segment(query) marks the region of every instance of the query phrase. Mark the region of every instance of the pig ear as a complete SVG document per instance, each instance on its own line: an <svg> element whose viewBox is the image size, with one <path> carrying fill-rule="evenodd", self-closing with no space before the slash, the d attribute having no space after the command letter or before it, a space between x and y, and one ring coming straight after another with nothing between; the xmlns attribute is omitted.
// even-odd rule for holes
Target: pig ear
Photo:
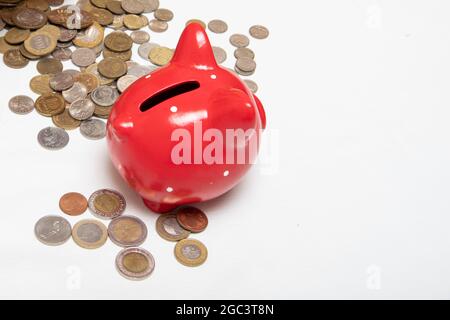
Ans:
<svg viewBox="0 0 450 320"><path fill-rule="evenodd" d="M217 65L212 48L207 35L205 31L201 25L197 23L190 23L185 29L180 39L172 61L172 63L204 69L210 69L218 66Z"/></svg>

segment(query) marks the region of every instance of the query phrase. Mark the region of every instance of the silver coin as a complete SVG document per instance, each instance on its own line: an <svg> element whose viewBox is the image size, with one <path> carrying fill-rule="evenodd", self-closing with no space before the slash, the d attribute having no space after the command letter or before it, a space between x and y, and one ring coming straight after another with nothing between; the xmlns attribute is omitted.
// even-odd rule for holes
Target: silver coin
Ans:
<svg viewBox="0 0 450 320"><path fill-rule="evenodd" d="M9 109L14 113L22 115L27 114L33 111L34 107L34 103L33 99L27 96L23 95L19 95L14 97L9 100Z"/></svg>
<svg viewBox="0 0 450 320"><path fill-rule="evenodd" d="M71 236L71 226L69 222L65 219L61 217L57 216L45 216L38 221L35 225L34 229L35 235L39 241L47 245L54 246L61 245L65 243Z"/></svg>
<svg viewBox="0 0 450 320"><path fill-rule="evenodd" d="M130 36L134 43L138 44L142 44L150 41L150 35L146 31L140 30L136 30L131 33Z"/></svg>
<svg viewBox="0 0 450 320"><path fill-rule="evenodd" d="M62 92L62 95L67 103L72 103L77 100L84 99L87 95L88 91L86 87L86 86L81 83L77 82L75 82L73 86L69 89Z"/></svg>
<svg viewBox="0 0 450 320"><path fill-rule="evenodd" d="M56 74L52 77L51 78L49 83L51 88L56 91L63 91L68 89L71 88L74 83L74 81L72 73L71 73L66 70Z"/></svg>
<svg viewBox="0 0 450 320"><path fill-rule="evenodd" d="M144 9L144 13L149 13L153 12L159 8L160 4L159 0L137 0L143 5Z"/></svg>
<svg viewBox="0 0 450 320"><path fill-rule="evenodd" d="M236 63L236 67L241 71L246 72L244 73L253 72L256 70L256 63L253 59L247 58L239 58Z"/></svg>
<svg viewBox="0 0 450 320"><path fill-rule="evenodd" d="M101 86L97 88L91 93L91 98L94 103L100 106L106 106L104 107L112 106L116 101L119 96L119 93L116 88L114 88L111 86Z"/></svg>
<svg viewBox="0 0 450 320"><path fill-rule="evenodd" d="M46 149L51 150L58 150L64 148L68 144L69 140L69 136L67 132L63 129L55 127L48 127L41 130L38 134L38 141L40 145Z"/></svg>
<svg viewBox="0 0 450 320"><path fill-rule="evenodd" d="M134 77L140 78L158 69L158 67L154 66L144 66L137 64L138 65L133 65L128 68L127 75L136 76Z"/></svg>
<svg viewBox="0 0 450 320"><path fill-rule="evenodd" d="M106 124L104 121L97 119L87 119L89 120L84 120L80 125L80 129L79 129L82 135L87 138L92 140L96 140L104 138L106 135Z"/></svg>
<svg viewBox="0 0 450 320"><path fill-rule="evenodd" d="M225 33L228 29L228 25L224 21L216 19L217 20L213 20L208 23L208 27L211 32L218 33Z"/></svg>
<svg viewBox="0 0 450 320"><path fill-rule="evenodd" d="M248 37L244 35L240 34L235 34L230 37L230 43L234 46L238 48L243 47L247 47L250 43L250 41Z"/></svg>
<svg viewBox="0 0 450 320"><path fill-rule="evenodd" d="M251 49L247 48L237 48L234 53L234 55L236 59L247 58L253 59L255 58L255 54Z"/></svg>
<svg viewBox="0 0 450 320"><path fill-rule="evenodd" d="M74 119L79 120L85 120L89 118L93 115L95 108L95 104L89 99L82 99L74 101L70 104L69 109L69 113Z"/></svg>
<svg viewBox="0 0 450 320"><path fill-rule="evenodd" d="M257 84L253 81L248 79L245 79L244 81L248 87L252 92L253 93L257 93L258 89L259 89Z"/></svg>
<svg viewBox="0 0 450 320"><path fill-rule="evenodd" d="M88 201L88 205L93 214L101 218L106 219L114 219L122 215L126 208L126 201L123 195L118 192L114 190L108 189L102 189L96 191L89 197Z"/></svg>
<svg viewBox="0 0 450 320"><path fill-rule="evenodd" d="M217 63L220 64L224 63L225 62L227 58L227 54L225 50L219 47L213 47L213 52Z"/></svg>
<svg viewBox="0 0 450 320"><path fill-rule="evenodd" d="M154 270L155 266L155 261L151 253L143 249L139 248L129 248L121 250L116 258L116 267L119 273L127 279L132 280L142 280L150 276Z"/></svg>
<svg viewBox="0 0 450 320"><path fill-rule="evenodd" d="M144 222L138 218L133 216L121 216L111 221L108 227L108 234L112 242L119 246L126 247L136 247L141 245L146 240L148 231L146 226Z"/></svg>
<svg viewBox="0 0 450 320"><path fill-rule="evenodd" d="M154 19L149 22L149 29L154 32L158 33L162 33L166 31L167 31L169 26L167 22L158 20L156 19Z"/></svg>
<svg viewBox="0 0 450 320"><path fill-rule="evenodd" d="M249 30L250 35L254 38L257 39L261 39L259 40L265 39L269 37L269 30L265 27L261 25L254 25L256 26L252 26Z"/></svg>
<svg viewBox="0 0 450 320"><path fill-rule="evenodd" d="M52 56L56 59L57 59L61 61L66 61L71 59L72 51L70 48L57 48L53 51Z"/></svg>
<svg viewBox="0 0 450 320"><path fill-rule="evenodd" d="M72 54L71 59L73 63L74 64L80 67L86 67L94 63L95 63L96 58L97 56L96 52L92 49L86 48L77 48Z"/></svg>
<svg viewBox="0 0 450 320"><path fill-rule="evenodd" d="M137 80L139 78L133 75L125 75L118 79L117 83L117 87L120 92L124 92L129 86Z"/></svg>
<svg viewBox="0 0 450 320"><path fill-rule="evenodd" d="M145 43L139 46L138 51L139 56L144 59L148 61L149 61L149 54L152 49L161 45L154 43L149 42L151 43Z"/></svg>

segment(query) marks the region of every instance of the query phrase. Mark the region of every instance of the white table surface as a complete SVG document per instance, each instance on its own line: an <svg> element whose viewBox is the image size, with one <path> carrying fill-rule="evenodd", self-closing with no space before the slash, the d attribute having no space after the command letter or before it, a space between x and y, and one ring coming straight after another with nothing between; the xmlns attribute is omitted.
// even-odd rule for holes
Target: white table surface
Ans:
<svg viewBox="0 0 450 320"><path fill-rule="evenodd" d="M212 44L225 47L229 56L226 66L233 66L233 50L227 39L234 32L246 32L252 24L266 24L272 32L266 41L251 40L251 48L255 50L258 69L253 78L260 86L259 96L267 110L268 124L262 160L236 189L222 198L200 205L208 214L210 222L207 231L195 237L207 245L210 255L205 265L191 270L177 263L173 255L174 244L159 238L154 228L157 215L147 211L139 199L116 174L109 161L105 141L88 141L78 131L70 132L70 143L64 150L56 152L45 151L36 141L38 130L51 124L50 119L34 114L19 116L8 111L8 98L18 94L28 94L36 98L28 88L28 82L36 72L34 62L22 70L12 70L0 63L0 148L1 152L0 213L0 298L105 298L179 299L222 298L229 299L288 298L450 298L450 3L446 1L307 0L303 1L259 1L161 0L162 6L174 10L175 18L166 34L152 34L152 41L174 47L184 24L190 18L210 19L221 18L229 23L227 35L211 35ZM149 227L149 236L143 247L153 252L157 264L153 276L142 283L124 280L115 270L114 259L120 248L109 242L101 249L90 251L79 248L72 240L60 247L45 247L34 238L34 223L45 214L60 214L57 201L64 192L77 191L87 195L105 186L123 192L128 202L127 212L143 219ZM87 213L82 217L68 218L72 224L91 215ZM134 51L135 60L143 62Z"/></svg>

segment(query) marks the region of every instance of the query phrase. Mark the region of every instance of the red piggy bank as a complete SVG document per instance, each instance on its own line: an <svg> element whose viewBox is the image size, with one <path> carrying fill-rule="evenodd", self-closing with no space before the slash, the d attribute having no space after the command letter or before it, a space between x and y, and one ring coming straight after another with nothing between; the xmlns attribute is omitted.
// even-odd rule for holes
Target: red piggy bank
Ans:
<svg viewBox="0 0 450 320"><path fill-rule="evenodd" d="M237 185L256 159L259 147L261 133L265 126L265 114L261 103L238 77L231 72L217 65L208 37L200 25L194 23L187 26L182 35L172 60L169 64L139 79L124 92L114 106L107 124L107 140L112 162L129 185L137 191L149 209L161 213L168 212L179 206L213 199L227 192Z"/></svg>

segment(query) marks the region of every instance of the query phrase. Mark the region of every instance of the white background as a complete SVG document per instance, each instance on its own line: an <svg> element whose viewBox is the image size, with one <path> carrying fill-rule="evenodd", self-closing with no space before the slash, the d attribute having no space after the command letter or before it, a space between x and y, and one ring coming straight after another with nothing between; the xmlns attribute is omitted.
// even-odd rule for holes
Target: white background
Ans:
<svg viewBox="0 0 450 320"><path fill-rule="evenodd" d="M234 32L246 32L252 24L266 24L272 32L268 40L250 42L259 67L253 78L260 86L259 96L265 105L268 117L267 141L275 139L262 150L271 154L270 163L254 169L236 189L220 199L200 205L209 215L210 225L204 233L194 237L204 242L209 250L209 258L203 266L192 270L181 265L173 257L174 244L161 239L153 229L157 215L147 211L139 199L120 179L109 162L105 141L88 141L77 132L70 132L70 144L63 151L53 152L42 149L36 141L37 132L52 121L36 114L19 116L8 111L8 98L18 94L32 94L28 87L29 79L36 74L34 62L23 70L11 70L0 64L1 107L0 112L0 205L0 298L127 298L164 299L231 298L450 298L450 19L450 4L446 1L304 0L300 1L222 0L161 0L162 6L173 10L176 16L167 33L152 36L151 40L174 48L184 23L191 18L209 19L220 18L228 22L230 29L226 35L211 35L212 42L227 49L229 57L226 65L231 67L235 61L227 38ZM98 188L116 188L124 193L128 202L127 214L137 215L147 223L150 235L143 247L153 252L157 265L152 278L136 283L123 279L115 270L114 259L120 248L109 242L101 249L90 251L77 247L72 240L60 247L45 247L34 238L34 223L45 214L60 214L57 201L64 192L77 191L88 196ZM90 212L78 218L68 218L73 225L81 218L91 218Z"/></svg>

